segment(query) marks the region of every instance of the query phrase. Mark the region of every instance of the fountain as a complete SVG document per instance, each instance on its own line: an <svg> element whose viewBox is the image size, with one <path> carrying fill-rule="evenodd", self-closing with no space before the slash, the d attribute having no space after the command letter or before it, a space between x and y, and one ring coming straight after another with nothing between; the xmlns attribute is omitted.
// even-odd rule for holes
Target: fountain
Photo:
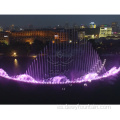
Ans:
<svg viewBox="0 0 120 120"><path fill-rule="evenodd" d="M104 66L106 62L106 59L102 62L99 56L95 50L92 47L91 43L84 39L82 40L78 40L78 38L76 38L74 34L73 35L73 41L69 43L69 41L62 43L56 40L55 43L50 42L48 47L47 45L44 49L33 61L26 71L26 73L24 74L19 75L11 77L2 69L0 69L0 76L5 78L17 81L40 84L64 84L75 83L90 82L93 80L100 80L100 79L115 75L120 71L120 67L118 68L114 67L107 71L106 70Z"/></svg>

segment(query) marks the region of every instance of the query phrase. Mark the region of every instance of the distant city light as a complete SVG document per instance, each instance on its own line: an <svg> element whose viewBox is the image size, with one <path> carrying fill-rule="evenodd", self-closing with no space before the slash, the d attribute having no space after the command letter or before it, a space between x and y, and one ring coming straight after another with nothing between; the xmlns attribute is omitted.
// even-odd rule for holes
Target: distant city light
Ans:
<svg viewBox="0 0 120 120"><path fill-rule="evenodd" d="M8 35L4 35L4 37L8 37Z"/></svg>
<svg viewBox="0 0 120 120"><path fill-rule="evenodd" d="M92 22L90 24L94 25L96 23Z"/></svg>
<svg viewBox="0 0 120 120"><path fill-rule="evenodd" d="M17 53L15 51L12 56L15 57L17 56Z"/></svg>
<svg viewBox="0 0 120 120"><path fill-rule="evenodd" d="M72 40L69 40L69 43L72 43Z"/></svg>
<svg viewBox="0 0 120 120"><path fill-rule="evenodd" d="M20 32L21 31L24 29L20 28Z"/></svg>
<svg viewBox="0 0 120 120"><path fill-rule="evenodd" d="M90 22L89 26L90 24L90 28L96 28L96 26L95 22Z"/></svg>
<svg viewBox="0 0 120 120"><path fill-rule="evenodd" d="M52 41L53 45L55 42L56 41Z"/></svg>
<svg viewBox="0 0 120 120"><path fill-rule="evenodd" d="M54 35L54 37L58 37L58 35Z"/></svg>

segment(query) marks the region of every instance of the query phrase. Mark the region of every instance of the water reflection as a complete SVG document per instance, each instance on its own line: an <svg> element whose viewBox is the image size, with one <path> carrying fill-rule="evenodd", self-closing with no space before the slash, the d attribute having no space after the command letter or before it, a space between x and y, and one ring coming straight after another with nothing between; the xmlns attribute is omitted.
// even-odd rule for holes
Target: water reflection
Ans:
<svg viewBox="0 0 120 120"><path fill-rule="evenodd" d="M18 61L17 59L14 59L14 66L17 68L19 66Z"/></svg>
<svg viewBox="0 0 120 120"><path fill-rule="evenodd" d="M14 61L14 75L20 74L20 68L19 64L18 59L15 58Z"/></svg>

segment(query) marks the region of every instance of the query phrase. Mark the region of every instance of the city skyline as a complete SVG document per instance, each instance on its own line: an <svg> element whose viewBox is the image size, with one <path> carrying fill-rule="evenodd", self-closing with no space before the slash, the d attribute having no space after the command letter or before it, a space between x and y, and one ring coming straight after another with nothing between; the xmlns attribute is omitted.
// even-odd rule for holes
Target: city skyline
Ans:
<svg viewBox="0 0 120 120"><path fill-rule="evenodd" d="M71 26L75 24L79 25L83 24L85 25L89 25L90 22L96 22L94 23L98 26L102 24L107 24L111 25L112 22L118 22L118 26L120 24L119 22L120 16L118 15L0 15L0 26L5 27L7 27L13 24L16 26L21 27L28 27L29 25L33 25L34 28L44 27L48 27L49 26L53 27L58 25L63 26L67 23L68 23L70 27Z"/></svg>

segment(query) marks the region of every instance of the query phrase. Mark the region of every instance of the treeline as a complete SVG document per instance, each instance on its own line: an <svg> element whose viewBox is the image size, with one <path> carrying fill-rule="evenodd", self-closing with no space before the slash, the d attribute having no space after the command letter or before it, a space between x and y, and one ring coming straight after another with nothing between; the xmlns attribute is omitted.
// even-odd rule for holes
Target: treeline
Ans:
<svg viewBox="0 0 120 120"><path fill-rule="evenodd" d="M18 54L16 55L23 56L29 56L31 54L39 54L41 50L43 50L44 47L49 44L49 42L43 43L42 41L36 40L35 40L33 44L30 45L30 44L26 42L27 43L19 42L15 42L8 45L7 45L4 43L0 43L0 53L3 53L5 55L10 56L15 52Z"/></svg>
<svg viewBox="0 0 120 120"><path fill-rule="evenodd" d="M111 40L113 39L109 40L106 40L106 39L100 42L96 42L96 41L91 39L90 42L91 42L94 49L97 50L98 54L101 54L99 55L104 54L120 54L120 40Z"/></svg>

